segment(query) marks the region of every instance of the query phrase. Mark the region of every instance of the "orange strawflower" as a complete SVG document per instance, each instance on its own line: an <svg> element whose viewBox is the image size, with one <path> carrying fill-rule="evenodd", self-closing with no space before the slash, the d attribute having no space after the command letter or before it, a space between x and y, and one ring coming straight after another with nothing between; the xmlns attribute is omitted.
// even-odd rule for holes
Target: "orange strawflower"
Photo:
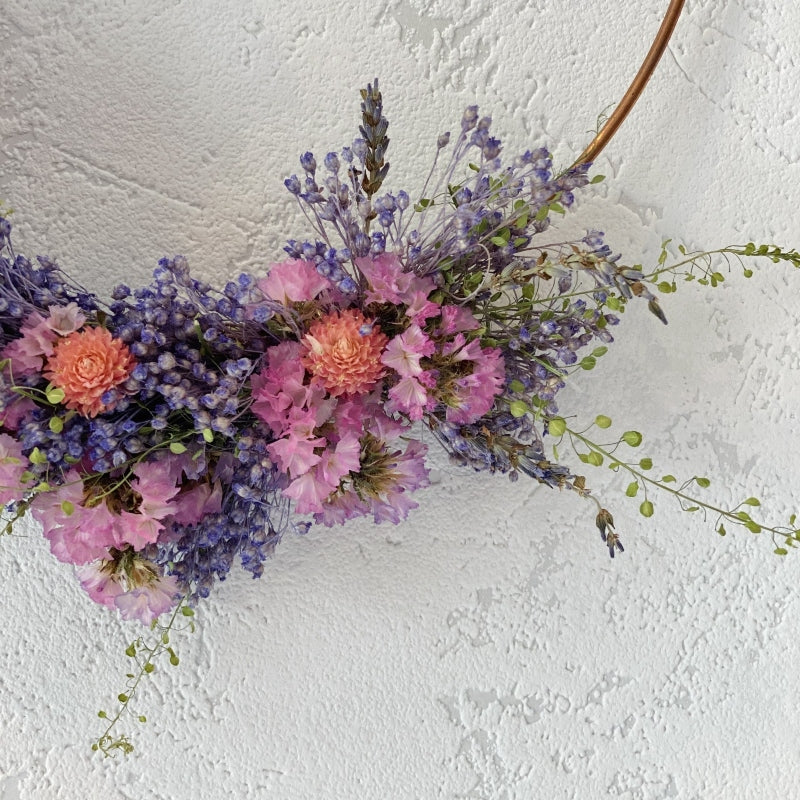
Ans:
<svg viewBox="0 0 800 800"><path fill-rule="evenodd" d="M385 373L384 365L379 360L388 339L376 325L372 325L359 310L346 310L340 313L333 312L311 326L309 333L301 341L307 351L301 362L311 374L321 379L324 386L333 397L347 393L354 394L368 392Z"/></svg>
<svg viewBox="0 0 800 800"><path fill-rule="evenodd" d="M58 341L54 353L47 361L44 374L54 386L64 391L66 407L76 410L83 415L91 417L110 409L101 400L102 394L127 380L136 363L127 347L120 339L114 339L106 329L99 327L74 332Z"/></svg>

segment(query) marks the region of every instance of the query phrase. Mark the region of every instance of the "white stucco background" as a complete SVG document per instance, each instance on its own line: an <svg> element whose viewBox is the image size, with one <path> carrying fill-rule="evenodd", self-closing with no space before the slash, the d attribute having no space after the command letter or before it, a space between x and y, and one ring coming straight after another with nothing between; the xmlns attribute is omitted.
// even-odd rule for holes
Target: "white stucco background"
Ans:
<svg viewBox="0 0 800 800"><path fill-rule="evenodd" d="M718 538L711 520L681 513L669 498L656 496L656 516L646 522L623 493L627 482L604 469L586 475L615 517L627 552L611 562L593 525L593 504L539 487L465 473L436 458L435 485L421 495L422 507L401 527L355 525L285 540L259 582L235 573L198 612L199 632L173 638L183 663L155 673L135 706L149 723L128 723L137 749L128 759L105 760L88 749L101 727L95 713L124 689L125 647L139 630L91 603L33 526L0 541L0 792L1 800L187 800L191 798L573 800L607 797L633 800L800 797L797 680L800 556L774 557L769 539L742 532ZM426 171L437 133L457 125L464 106L476 102L493 115L508 154L545 143L567 164L584 146L598 114L621 96L657 29L667 0L350 0L346 2L255 0L16 1L0 12L0 197L13 206L17 251L47 254L102 293L118 281L143 282L160 256L183 252L198 274L220 281L279 259L283 240L305 233L281 183L307 148L321 155L351 142L358 119L358 89L378 74L391 124L390 186L415 191ZM629 261L653 265L662 238L673 237L693 248L756 240L800 247L800 139L798 133L800 5L782 0L689 0L673 41L647 92L596 168L609 180L583 194L570 229L600 228ZM766 262L749 282L737 271L715 292L690 285L663 300L671 325L664 327L640 307L627 314L610 354L563 395L562 410L588 421L600 412L643 432L657 471L713 477L708 497L724 505L757 493L773 523L785 522L797 495L800 352L795 328L800 274Z"/></svg>

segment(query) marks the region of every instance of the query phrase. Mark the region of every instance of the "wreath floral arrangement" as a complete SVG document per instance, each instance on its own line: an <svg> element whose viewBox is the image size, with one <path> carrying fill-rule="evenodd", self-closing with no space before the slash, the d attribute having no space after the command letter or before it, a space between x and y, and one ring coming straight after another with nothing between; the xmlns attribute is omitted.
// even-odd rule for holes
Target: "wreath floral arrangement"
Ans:
<svg viewBox="0 0 800 800"><path fill-rule="evenodd" d="M169 634L237 563L256 578L283 535L370 515L375 522L399 523L418 505L412 494L429 484L425 455L432 439L459 465L571 491L593 502L596 526L611 558L624 549L611 514L592 494L586 480L559 462L558 447L565 442L590 466L606 465L629 476L626 491L646 518L655 512L649 490L664 489L688 511L710 512L721 535L730 524L770 533L780 556L800 541L794 515L782 526L770 526L750 515L761 502L752 495L733 508L716 507L699 496L710 481L704 477L653 476L651 458L635 456L643 436L632 429L600 442L613 421L603 414L582 429L557 407L558 394L575 370L590 370L607 351L628 302L645 302L660 323L668 322L658 296L674 293L681 279L714 286L725 278L717 263L739 263L748 278L752 256L800 266L800 253L752 243L672 256L667 242L652 269L628 264L593 230L577 241L558 242L551 223L572 208L580 189L603 180L589 166L637 96L660 54L657 47L619 113L571 168L556 170L545 147L505 159L489 119L470 106L456 131L439 136L429 176L419 190L386 192L388 125L377 80L361 92L362 123L354 143L319 160L308 152L300 157L301 172L284 181L309 223L304 238L287 242L285 258L261 275L243 274L219 290L192 277L184 258L162 259L146 287L118 286L106 303L47 258L28 259L13 250L8 216L0 217L0 499L6 508L5 533L28 512L39 522L57 560L74 565L79 582L93 600L153 628L154 639L138 638L125 650L135 664L115 715L100 711L108 725L92 747L108 755L132 750L129 738L113 731L161 654L177 665ZM656 44L669 38L668 18Z"/></svg>

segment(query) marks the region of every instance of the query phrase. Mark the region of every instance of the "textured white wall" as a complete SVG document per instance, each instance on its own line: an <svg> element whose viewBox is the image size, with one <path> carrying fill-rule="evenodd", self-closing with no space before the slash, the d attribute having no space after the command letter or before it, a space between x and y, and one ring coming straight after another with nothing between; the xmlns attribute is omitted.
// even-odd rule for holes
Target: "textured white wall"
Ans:
<svg viewBox="0 0 800 800"><path fill-rule="evenodd" d="M627 552L611 563L593 527L593 505L537 487L463 473L438 459L437 484L423 495L424 507L401 527L358 525L284 541L261 582L236 574L199 611L200 632L177 640L182 666L153 676L137 707L151 719L135 732L136 753L113 762L89 753L89 741L101 731L95 713L123 688L124 646L139 631L93 605L37 532L0 542L0 799L5 800L176 800L241 797L317 800L465 798L510 800L800 797L800 767L795 756L798 556L778 560L768 541L742 532L720 540L712 526L656 497L657 515L646 525L612 474L599 470L587 477L615 514ZM18 0L0 12L0 196L16 208L16 246L21 253L47 252L91 286L106 292L116 280L143 281L161 255L183 252L198 273L219 280L275 259L285 238L304 233L281 184L306 148L321 154L350 142L358 116L357 90L377 73L382 80L392 139L392 187L418 188L438 132L457 125L463 106L475 102L492 112L508 153L547 142L564 164L581 150L600 110L620 97L657 28L667 0L347 0L341 1L216 0ZM632 260L653 264L662 237L673 236L696 248L754 239L800 246L800 148L797 130L800 6L780 0L689 0L670 49L636 111L597 165L609 181L582 198L573 225L605 229L611 244ZM716 477L708 495L722 502L759 492L781 523L790 511L800 462L796 443L800 364L794 321L800 276L768 263L750 283L735 274L715 293L692 286L663 302L672 323L666 329L640 308L627 315L612 352L562 399L564 412L605 413L645 433L658 470Z"/></svg>

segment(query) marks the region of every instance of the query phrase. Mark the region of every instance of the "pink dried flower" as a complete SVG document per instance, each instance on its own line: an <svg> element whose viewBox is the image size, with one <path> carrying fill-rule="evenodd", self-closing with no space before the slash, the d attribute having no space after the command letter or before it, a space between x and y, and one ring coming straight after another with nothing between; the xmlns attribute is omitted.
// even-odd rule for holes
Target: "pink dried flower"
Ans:
<svg viewBox="0 0 800 800"><path fill-rule="evenodd" d="M103 394L127 380L135 365L135 361L126 345L120 339L114 339L106 329L97 327L71 333L57 343L54 354L47 361L45 375L56 387L64 390L66 407L77 410L81 415L92 417L109 409L101 400Z"/></svg>
<svg viewBox="0 0 800 800"><path fill-rule="evenodd" d="M312 300L324 290L333 288L333 284L326 278L319 273L313 263L295 259L272 265L266 277L258 281L258 287L268 297L282 304Z"/></svg>
<svg viewBox="0 0 800 800"><path fill-rule="evenodd" d="M359 310L347 310L342 312L333 312L311 326L310 332L302 340L307 352L301 362L311 374L319 379L333 397L345 394L367 393L386 372L379 358L388 340L376 324L372 326Z"/></svg>

